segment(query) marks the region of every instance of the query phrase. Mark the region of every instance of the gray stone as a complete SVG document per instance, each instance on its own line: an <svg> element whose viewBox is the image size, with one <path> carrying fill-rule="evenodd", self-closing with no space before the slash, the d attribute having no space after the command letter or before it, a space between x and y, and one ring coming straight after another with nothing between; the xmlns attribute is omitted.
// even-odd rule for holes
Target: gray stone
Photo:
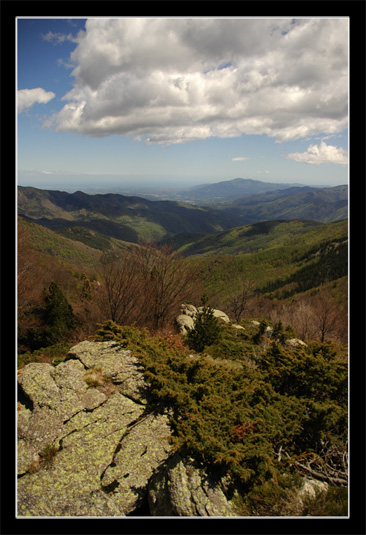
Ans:
<svg viewBox="0 0 366 535"><path fill-rule="evenodd" d="M192 305L188 304L181 304L181 314L176 318L176 322L179 328L180 334L186 335L189 331L193 329L195 324L195 318L198 312L202 312L203 307L196 308ZM226 323L230 323L229 317L223 312L217 309L213 309L213 313L214 317L220 319ZM238 326L237 328L243 328Z"/></svg>
<svg viewBox="0 0 366 535"><path fill-rule="evenodd" d="M317 495L317 493L324 492L328 491L328 483L324 481L321 481L304 477L302 483L302 485L298 493L301 500L305 498L315 498Z"/></svg>
<svg viewBox="0 0 366 535"><path fill-rule="evenodd" d="M303 341L299 339L295 338L290 339L286 340L285 345L292 348L295 347L307 347L307 344Z"/></svg>
<svg viewBox="0 0 366 535"><path fill-rule="evenodd" d="M168 458L172 449L168 442L171 432L167 416L150 414L139 423L139 424L129 431L123 439L120 448L114 457L113 462L106 470L101 481L103 487L115 487L114 498L120 509L127 511L132 511L139 506L142 500L146 495L149 480L158 467Z"/></svg>
<svg viewBox="0 0 366 535"><path fill-rule="evenodd" d="M190 304L182 304L181 307L181 311L182 315L185 315L194 318L197 313L197 308L194 306Z"/></svg>
<svg viewBox="0 0 366 535"><path fill-rule="evenodd" d="M166 464L163 469L157 472L150 481L148 499L151 512L155 516L215 516L224 517L237 515L235 508L227 498L224 492L225 483L207 474L205 470L198 468L188 460L183 461L177 453Z"/></svg>
<svg viewBox="0 0 366 535"><path fill-rule="evenodd" d="M113 341L109 342L95 342L83 341L69 350L68 358L79 359L88 369L98 366L102 367L103 374L117 384L120 392L138 402L145 403L148 390L144 379L142 367L138 359L131 354L131 351L122 349L120 344Z"/></svg>
<svg viewBox="0 0 366 535"><path fill-rule="evenodd" d="M181 334L187 334L190 330L194 328L194 319L190 316L181 314L176 319Z"/></svg>

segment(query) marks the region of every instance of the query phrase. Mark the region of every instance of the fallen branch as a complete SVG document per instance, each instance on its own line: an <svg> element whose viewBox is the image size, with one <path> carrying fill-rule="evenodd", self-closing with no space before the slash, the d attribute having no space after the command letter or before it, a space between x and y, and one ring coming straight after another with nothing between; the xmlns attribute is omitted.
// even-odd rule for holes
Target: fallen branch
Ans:
<svg viewBox="0 0 366 535"><path fill-rule="evenodd" d="M348 472L346 469L346 463L344 457L345 457L347 461L347 456L343 456L342 460L345 470L343 471L337 470L333 468L320 457L313 454L315 458L311 460L306 464L304 464L292 458L281 446L278 452L274 452L277 456L278 461L281 461L282 455L286 456L293 466L300 472L310 475L312 478L328 482L335 485L348 486ZM320 461L322 464L322 471L319 471L309 466Z"/></svg>
<svg viewBox="0 0 366 535"><path fill-rule="evenodd" d="M318 479L332 483L332 484L345 486L348 485L348 479L345 477L336 477L326 473L322 473L312 469L305 465L296 461L294 461L294 465L312 476L313 478Z"/></svg>

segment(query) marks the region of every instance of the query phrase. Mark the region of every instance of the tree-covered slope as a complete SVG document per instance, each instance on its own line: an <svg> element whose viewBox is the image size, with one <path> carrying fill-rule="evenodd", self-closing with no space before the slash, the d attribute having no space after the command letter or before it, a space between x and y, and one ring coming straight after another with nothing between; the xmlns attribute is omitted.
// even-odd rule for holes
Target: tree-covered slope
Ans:
<svg viewBox="0 0 366 535"><path fill-rule="evenodd" d="M291 245L314 243L329 238L347 234L348 225L346 220L334 223L324 224L319 222L300 219L293 220L270 220L233 228L226 231L207 235L178 235L166 241L172 245L179 248L180 253L187 257L196 255L209 256L220 254L239 254L250 253L275 247L287 247Z"/></svg>
<svg viewBox="0 0 366 535"><path fill-rule="evenodd" d="M267 192L251 196L236 200L230 207L225 208L225 212L240 217L242 220L243 224L258 221L278 219L293 219L298 218L323 222L329 222L346 218L348 213L348 187L345 185L329 188L293 187L287 189Z"/></svg>
<svg viewBox="0 0 366 535"><path fill-rule="evenodd" d="M180 250L185 254L193 254L186 259L194 268L208 295L214 296L217 308L225 308L232 296L238 295L246 284L250 287L254 301L261 295L267 298L283 299L304 292L317 292L331 284L335 287L334 291L339 293L338 302L343 306L347 297L348 253L348 220L324 224L310 224L306 227L302 221L279 222L269 222L240 227L222 235L209 236L196 241L198 243Z"/></svg>
<svg viewBox="0 0 366 535"><path fill-rule="evenodd" d="M42 190L26 187L18 187L18 214L46 227L56 229L63 229L75 226L83 226L109 236L119 239L136 243L139 237L145 240L151 239L158 240L182 232L214 232L230 228L237 223L236 217L226 213L208 208L202 208L171 201L151 201L137 197L128 197L116 194L94 195L88 195L79 191L72 194L60 191Z"/></svg>

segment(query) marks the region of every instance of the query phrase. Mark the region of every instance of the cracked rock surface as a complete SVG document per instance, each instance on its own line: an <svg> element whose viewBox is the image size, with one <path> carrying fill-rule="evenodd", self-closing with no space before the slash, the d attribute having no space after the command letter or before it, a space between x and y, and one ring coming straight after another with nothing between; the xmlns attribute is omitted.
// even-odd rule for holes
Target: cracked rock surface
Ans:
<svg viewBox="0 0 366 535"><path fill-rule="evenodd" d="M140 498L141 493L129 499L124 499L128 492L110 492L109 479L115 479L114 469L123 477L128 469L132 480L137 486L144 488L155 467L167 456L169 449L166 438L171 433L165 416L146 417L139 426L138 421L147 409L144 399L146 388L139 363L130 353L110 342L83 342L70 350L69 359L55 367L48 364L30 363L22 369L18 379L20 389L30 408L21 405L18 414L18 516L124 516L130 513ZM117 388L109 394L104 393L102 384L90 388L83 378L87 370L96 366L101 367L105 378L112 378ZM45 451L52 447L53 459L44 460ZM157 441L156 435L161 431L165 438ZM146 448L146 454L142 455L141 448ZM121 489L128 488L121 483Z"/></svg>
<svg viewBox="0 0 366 535"><path fill-rule="evenodd" d="M205 471L188 460L184 460L177 454L170 458L164 469L157 472L151 480L149 486L149 504L152 514L158 514L162 516L215 516L219 517L236 516L235 510L224 491L227 482L222 479L211 477Z"/></svg>
<svg viewBox="0 0 366 535"><path fill-rule="evenodd" d="M68 517L73 516L104 517L133 516L135 510L148 503L151 515L158 516L174 515L181 516L230 516L234 513L224 494L221 483L207 478L204 472L185 464L174 455L168 440L171 434L168 415L153 412L147 401L148 391L139 361L130 352L114 342L86 342L73 346L66 360L55 367L44 363L30 363L18 372L19 393L18 416L18 454L17 517Z"/></svg>

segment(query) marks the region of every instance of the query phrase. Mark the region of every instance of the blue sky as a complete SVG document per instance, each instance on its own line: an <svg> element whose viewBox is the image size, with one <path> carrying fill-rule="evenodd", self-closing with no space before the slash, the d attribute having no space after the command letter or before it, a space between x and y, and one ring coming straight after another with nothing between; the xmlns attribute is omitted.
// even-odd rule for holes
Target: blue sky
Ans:
<svg viewBox="0 0 366 535"><path fill-rule="evenodd" d="M188 185L226 180L239 177L274 182L293 182L311 185L337 185L348 183L348 19L172 19L142 18L116 19L18 19L17 76L18 91L17 158L18 184L47 188L67 186L116 186L145 184Z"/></svg>

